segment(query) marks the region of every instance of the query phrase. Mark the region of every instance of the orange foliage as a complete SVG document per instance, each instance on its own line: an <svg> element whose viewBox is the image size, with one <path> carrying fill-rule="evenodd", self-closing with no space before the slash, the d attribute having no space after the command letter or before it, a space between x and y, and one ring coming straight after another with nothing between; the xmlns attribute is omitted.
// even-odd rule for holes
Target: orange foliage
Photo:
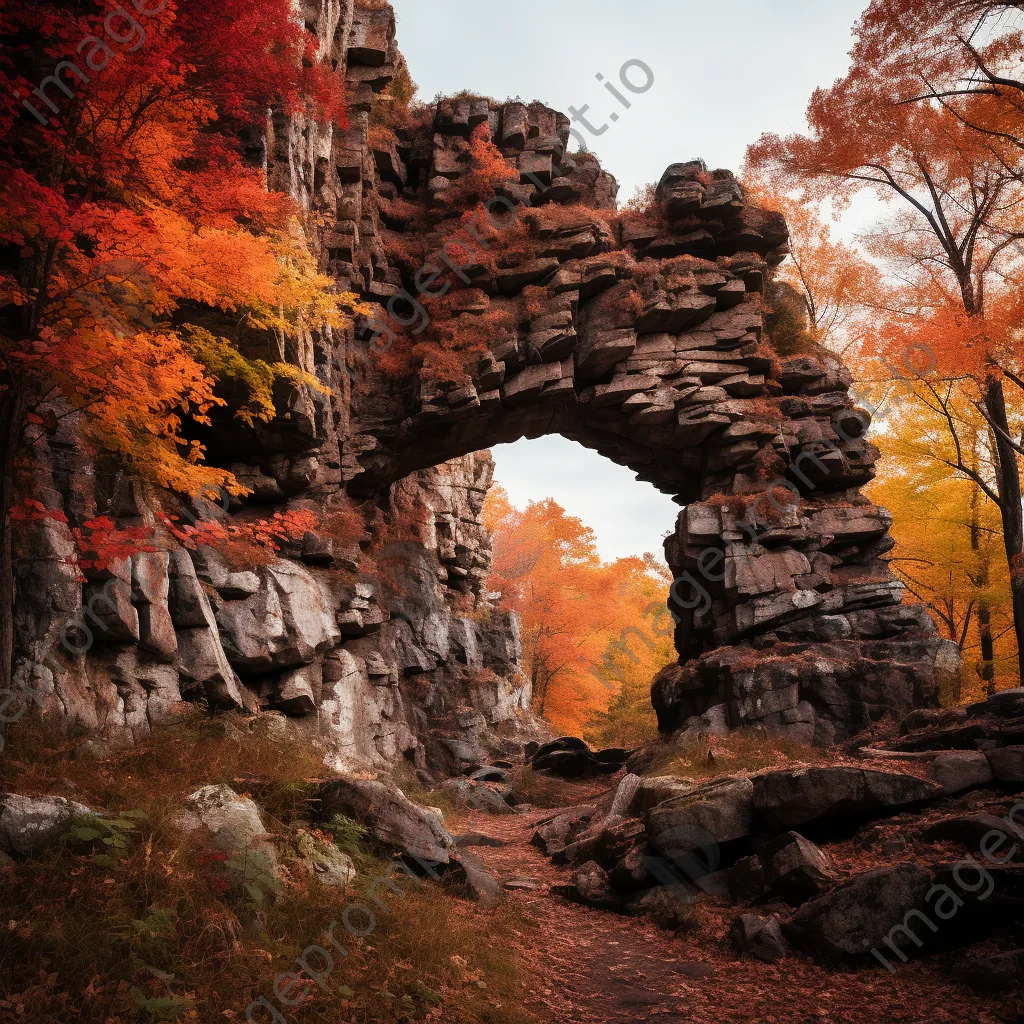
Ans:
<svg viewBox="0 0 1024 1024"><path fill-rule="evenodd" d="M204 521L189 525L178 525L179 519L175 516L160 515L161 520L171 535L187 548L194 549L205 546L223 548L238 544L276 554L287 542L302 538L305 533L315 531L320 523L317 514L309 510L294 510L288 512L276 513L271 517L241 524L219 521Z"/></svg>
<svg viewBox="0 0 1024 1024"><path fill-rule="evenodd" d="M831 86L814 92L807 111L808 133L785 137L766 135L747 151L749 170L779 193L843 204L861 190L870 189L898 210L869 240L870 252L890 271L859 334L860 349L874 359L872 369L891 390L895 382L904 400L922 406L922 417L937 412L953 448L933 447L935 461L969 478L1000 511L1006 562L1010 577L1020 667L1024 669L1024 580L1011 571L1024 550L1020 457L1020 409L1024 401L1024 350L1020 344L1021 298L1024 293L1024 210L1018 166L1024 134L1024 81L999 76L990 69L1019 67L1024 37L997 17L1008 4L952 0L924 6L907 0L873 0L859 23L849 72ZM991 433L987 464L970 461L966 446L967 421L954 411L961 406L977 408Z"/></svg>
<svg viewBox="0 0 1024 1024"><path fill-rule="evenodd" d="M656 629L668 584L667 571L650 556L601 563L593 531L568 514L552 499L530 503L524 511L513 507L501 487L492 487L484 508L485 523L494 535L494 560L488 589L501 593L502 606L520 613L527 671L534 688L534 708L559 730L579 735L594 714L604 711L623 685L629 670L640 664L648 682L671 656L671 623Z"/></svg>
<svg viewBox="0 0 1024 1024"><path fill-rule="evenodd" d="M457 313L456 308L465 291L450 293L442 297L423 300L422 305L430 321L418 336L407 331L396 335L399 343L376 354L377 365L386 373L395 377L403 377L418 371L427 379L442 381L468 381L467 368L480 357L503 335L516 330L518 317L513 310L506 308L493 309L482 313Z"/></svg>
<svg viewBox="0 0 1024 1024"><path fill-rule="evenodd" d="M823 221L813 205L798 202L758 182L747 180L744 185L750 199L760 207L784 213L789 229L789 255L782 266L779 278L795 288L802 299L809 324L809 341L823 345L843 357L863 337L861 333L867 310L879 297L882 287L880 272L855 248L833 240L829 224Z"/></svg>
<svg viewBox="0 0 1024 1024"><path fill-rule="evenodd" d="M341 80L329 67L312 61L314 37L294 22L288 0L199 0L141 17L138 45L83 82L66 71L67 91L47 90L59 102L44 126L13 98L32 93L49 59L64 60L70 42L104 36L102 7L79 13L59 4L13 2L0 10L0 31L9 38L39 38L43 58L37 66L9 54L0 60L0 128L0 242L19 257L0 274L0 301L7 309L0 336L0 393L21 417L42 401L61 399L81 414L83 440L114 452L158 484L191 494L241 490L229 473L203 466L203 446L185 435L186 420L202 424L215 404L215 375L190 352L179 333L183 305L215 307L260 330L291 330L299 321L339 323L350 296L334 297L304 244L296 206L284 195L267 192L261 172L246 166L237 137L246 125L262 125L267 107L344 120ZM4 441L17 446L21 438L20 422Z"/></svg>
<svg viewBox="0 0 1024 1024"><path fill-rule="evenodd" d="M393 147L397 144L397 137L395 133L391 128L381 125L371 125L367 134L367 142L371 150L387 150Z"/></svg>
<svg viewBox="0 0 1024 1024"><path fill-rule="evenodd" d="M651 228L659 231L666 227L666 221L663 209L656 200L657 183L651 183L645 186L639 186L631 198L620 208L620 218L625 224Z"/></svg>

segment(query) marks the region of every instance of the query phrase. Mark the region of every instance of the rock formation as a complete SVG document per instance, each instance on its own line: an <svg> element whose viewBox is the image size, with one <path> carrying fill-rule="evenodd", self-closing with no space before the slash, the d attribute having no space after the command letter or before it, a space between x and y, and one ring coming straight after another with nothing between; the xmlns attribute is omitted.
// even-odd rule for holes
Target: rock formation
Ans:
<svg viewBox="0 0 1024 1024"><path fill-rule="evenodd" d="M665 551L677 580L670 599L680 660L657 679L652 696L663 731L725 729L758 722L825 745L882 718L937 704L940 689L955 686L959 659L920 606L908 605L885 563L890 517L861 495L878 453L864 438L869 418L850 398L850 375L835 357L816 349L780 357L764 328L765 292L788 241L782 217L753 207L734 176L693 161L668 168L649 211L626 219L615 212L616 183L590 154L568 154L570 120L541 104L452 98L392 131L375 130L374 105L400 65L393 12L347 0L308 0L302 16L349 87L350 124L346 129L274 113L263 136L246 140L250 160L264 167L269 187L292 194L308 217L308 242L337 283L376 309L351 330L235 338L244 354L283 360L319 377L326 392L279 383L275 421L250 427L225 417L202 437L214 462L230 468L253 492L227 509L238 521L286 509L332 510L352 501L368 525L359 547L308 534L267 566L232 565L210 549L145 552L80 582L69 527L51 520L27 524L18 541L18 674L49 715L101 742L128 742L168 715L180 698L206 700L212 708L275 711L322 741L337 759L448 768L484 760L480 743L533 735L516 621L491 607L484 591L490 544L479 513L494 467L482 449L520 438L558 432L633 470L685 506ZM75 523L102 512L125 525L158 526L152 494L116 467L83 459L71 416L39 448L33 494ZM414 337L420 311L455 337L493 323L463 371L413 365L398 375L380 359ZM519 173L497 189L491 228L467 219L460 188L472 168L472 139L484 135ZM421 301L438 279L448 284L443 315ZM358 570L367 551L384 570L371 578Z"/></svg>

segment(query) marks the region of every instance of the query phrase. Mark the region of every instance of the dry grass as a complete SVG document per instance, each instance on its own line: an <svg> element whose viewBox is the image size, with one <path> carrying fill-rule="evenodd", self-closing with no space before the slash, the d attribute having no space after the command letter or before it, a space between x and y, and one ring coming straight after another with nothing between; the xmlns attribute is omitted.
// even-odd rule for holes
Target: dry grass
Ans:
<svg viewBox="0 0 1024 1024"><path fill-rule="evenodd" d="M753 729L743 729L726 736L705 738L682 745L667 743L653 750L644 774L651 776L660 775L671 775L703 782L726 775L744 775L771 768L783 768L798 764L816 764L830 762L826 752L808 745L799 744L778 735Z"/></svg>
<svg viewBox="0 0 1024 1024"><path fill-rule="evenodd" d="M13 727L0 769L0 788L29 795L68 795L90 806L110 809L142 807L176 801L203 785L224 783L242 792L253 786L297 788L327 776L320 750L300 740L282 740L249 728L253 720L227 713L210 718L202 708L182 703L176 723L160 727L134 747L101 758L72 756L80 741L53 733L35 719L27 717Z"/></svg>
<svg viewBox="0 0 1024 1024"><path fill-rule="evenodd" d="M160 730L138 748L102 760L66 759L71 744L57 742L27 720L16 730L0 771L2 789L34 794L58 793L107 811L140 808L143 813L123 852L113 857L70 844L0 870L0 1019L27 1024L147 1024L159 1020L208 1023L245 1020L246 1008L262 994L282 1016L256 1009L252 1020L291 1024L323 1024L353 1021L381 1024L428 1020L464 1024L526 1024L518 962L509 955L524 924L504 911L485 914L433 884L396 875L397 894L374 882L388 867L365 846L355 852L359 875L347 892L322 886L304 871L286 871L282 892L253 898L232 866L194 834L183 834L173 818L183 795L210 782L224 782L255 797L282 852L305 825L315 781L327 774L314 749L237 732L240 724L188 714L176 725ZM274 998L275 979L298 968L295 961L310 945L327 946L324 933L338 920L335 936L349 951L336 956L326 992L312 985L309 999L290 1009ZM345 909L358 901L371 905L370 889L383 901L371 934L353 939L341 923Z"/></svg>
<svg viewBox="0 0 1024 1024"><path fill-rule="evenodd" d="M617 776L600 776L589 779L563 779L535 771L529 767L512 771L515 796L520 803L532 805L539 808L553 808L572 806L591 802L615 788Z"/></svg>
<svg viewBox="0 0 1024 1024"><path fill-rule="evenodd" d="M515 963L506 956L518 922L500 912L485 918L431 884L410 882L401 874L396 882L405 895L374 888L389 910L378 911L375 930L363 939L349 937L341 923L346 907L361 899L384 867L378 864L359 877L348 894L295 880L274 903L264 909L221 891L219 866L166 833L144 831L129 856L111 868L66 850L7 869L1 902L6 933L0 960L0 1018L27 1024L124 1024L154 1020L217 1022L245 1019L246 1008L262 994L273 1003L275 978L296 968L296 959L312 945L330 946L323 934L337 921L335 936L348 950L347 958L338 954L325 993L314 987L309 1002L283 1012L287 1022L326 1024L343 1020L383 1022L422 1020L519 1024L528 1020L516 1009L523 997ZM268 1013L256 1012L254 1020L270 1019ZM324 961L309 959L319 972Z"/></svg>
<svg viewBox="0 0 1024 1024"><path fill-rule="evenodd" d="M542 808L552 808L561 806L564 802L565 781L536 772L530 767L526 767L513 773L513 789L518 801Z"/></svg>

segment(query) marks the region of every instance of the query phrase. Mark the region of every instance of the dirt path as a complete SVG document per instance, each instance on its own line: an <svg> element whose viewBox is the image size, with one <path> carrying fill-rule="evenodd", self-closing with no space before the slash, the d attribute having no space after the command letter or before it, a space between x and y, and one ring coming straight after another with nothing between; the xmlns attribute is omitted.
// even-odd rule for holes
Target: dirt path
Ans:
<svg viewBox="0 0 1024 1024"><path fill-rule="evenodd" d="M707 977L714 969L704 962L688 960L667 934L647 923L577 905L548 893L549 886L569 881L570 870L556 867L529 841L539 820L552 816L552 810L538 810L522 815L498 817L476 814L465 824L464 830L498 838L509 845L498 847L472 847L472 851L504 884L520 878L538 884L537 890L512 892L510 896L536 925L535 940L529 952L539 975L535 1003L531 1008L540 1019L577 1024L655 1020L669 1022L692 1020L676 993L685 998L687 982Z"/></svg>
<svg viewBox="0 0 1024 1024"><path fill-rule="evenodd" d="M519 953L533 968L536 980L530 1009L539 1021L566 1024L612 1024L647 1021L704 1024L928 1024L1022 1024L1024 1018L1005 1004L997 1005L952 984L947 967L938 960L910 963L893 976L880 969L830 971L797 956L772 966L738 956L728 947L728 926L738 912L724 901L702 905L700 930L677 938L644 920L581 906L549 893L549 886L568 882L572 870L558 867L529 842L538 822L555 812L541 809L500 817L474 813L461 823L460 833L477 833L499 840L505 845L469 848L503 884L516 886L508 897L513 908L522 912L525 922ZM592 800L569 790L565 806ZM532 888L518 888L517 880L527 880Z"/></svg>

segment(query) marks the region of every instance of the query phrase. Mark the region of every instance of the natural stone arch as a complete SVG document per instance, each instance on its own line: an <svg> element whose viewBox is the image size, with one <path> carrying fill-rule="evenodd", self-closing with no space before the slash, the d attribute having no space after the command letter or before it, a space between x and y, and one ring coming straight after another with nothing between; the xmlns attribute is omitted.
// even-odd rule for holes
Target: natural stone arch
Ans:
<svg viewBox="0 0 1024 1024"><path fill-rule="evenodd" d="M489 273L479 265L454 267L468 300L456 316L476 317L492 306L511 308L526 285L544 290L539 312L521 316L513 336L502 336L462 378L439 382L422 374L395 382L378 373L371 357L352 360L350 442L345 474L350 494L368 495L410 472L498 443L557 432L626 466L685 506L665 552L676 579L670 599L681 663L662 672L651 693L663 732L686 727L713 731L758 723L822 745L854 734L882 717L937 703L940 690L957 686L959 659L955 644L941 640L923 606L902 604L903 589L886 566L891 518L859 491L873 477L877 451L865 438L870 417L850 398L850 374L835 356L815 346L787 358L776 355L764 331L763 302L775 268L784 257L787 232L781 216L752 207L733 175L695 162L671 166L660 182L652 229L593 210L600 203L590 158L568 156L565 119L548 108L486 105L492 140L521 166L523 187L507 191L537 242L537 259ZM436 204L460 173L448 150L485 102L439 105L429 139L410 134L410 153L432 152L419 177L431 186L418 194ZM579 209L579 221L544 214L552 203ZM525 117L536 131L508 131ZM415 300L412 281L404 280L406 300ZM389 306L403 294L396 280ZM641 306L624 301L636 289Z"/></svg>
<svg viewBox="0 0 1024 1024"><path fill-rule="evenodd" d="M315 32L347 81L351 124L344 128L277 113L250 152L272 187L291 195L308 214L309 245L338 286L385 310L412 282L391 257L388 234L406 229L395 199L430 212L429 222L458 229L459 215L446 194L463 173L470 130L481 124L522 179L502 188L500 199L530 226L530 256L492 271L466 268L457 316L475 316L487 305L519 309L523 287L534 286L537 307L455 381L386 377L366 348L366 331L301 330L288 337L249 332L207 310L211 329L234 339L248 356L287 362L321 378L322 391L282 383L274 422L247 427L224 413L203 436L212 462L230 468L253 493L229 513L257 516L298 506L330 511L348 494L370 518L424 519L425 529L397 553L411 585L402 601L390 601L372 580L338 580L332 570L355 566L359 555L314 535L295 539L275 565L237 573L214 557L176 547L126 560L81 585L69 524L50 519L27 526L18 553L18 676L43 714L96 740L123 743L142 737L185 699L205 698L210 707L276 711L339 757L386 765L406 756L419 767L449 771L481 759L483 736L519 743L533 728L514 617L472 618L464 604L484 596L490 545L479 514L492 465L468 453L499 442L558 431L629 468L685 505L666 553L677 578L672 601L680 659L654 683L654 704L664 731L762 723L823 744L912 706L932 704L959 667L955 645L939 639L921 606L900 605L901 591L884 564L890 519L861 495L878 453L862 438L867 418L853 408L844 367L823 351L779 359L766 343L760 303L787 237L781 217L750 207L733 175L694 163L671 167L659 190L659 215L646 224L617 218L614 181L590 155L567 156L568 118L540 104L498 104L476 97L440 102L432 116L384 138L370 133L369 113L399 61L392 11L342 3L319 6ZM127 525L156 525L156 501L137 481L95 465L67 418L56 437L39 443L31 491L74 522L100 508ZM78 653L61 638L89 625L97 643ZM628 298L639 281L642 303Z"/></svg>

